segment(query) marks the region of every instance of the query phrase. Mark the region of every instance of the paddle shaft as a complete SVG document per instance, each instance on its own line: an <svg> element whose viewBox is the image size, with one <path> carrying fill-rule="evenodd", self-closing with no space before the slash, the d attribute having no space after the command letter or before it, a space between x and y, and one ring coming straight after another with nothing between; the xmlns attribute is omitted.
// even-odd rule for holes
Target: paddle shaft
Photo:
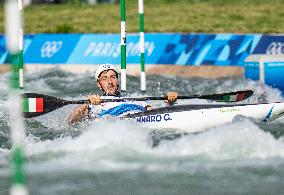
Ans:
<svg viewBox="0 0 284 195"><path fill-rule="evenodd" d="M23 93L24 103L24 118L30 118L38 116L45 114L69 104L90 104L90 100L76 100L70 101L55 97L47 95L34 93ZM205 95L182 96L178 96L177 99L205 99L213 101L224 102L237 102L246 99L252 95L254 91L248 90L243 91L239 91L219 94ZM167 97L140 97L136 98L126 97L122 98L101 99L101 103L108 102L113 102L134 101L160 100L167 100Z"/></svg>
<svg viewBox="0 0 284 195"><path fill-rule="evenodd" d="M111 102L115 102L132 101L139 101L156 100L165 100L168 98L166 97L147 97L135 98L125 97L123 98L117 98L105 99L101 99L101 103ZM73 101L65 101L64 103L65 105L72 104L88 104L91 102L88 100L77 100ZM178 96L177 100L178 99L189 99L189 96ZM193 97L191 96L191 98L195 98Z"/></svg>
<svg viewBox="0 0 284 195"><path fill-rule="evenodd" d="M183 96L178 96L177 99L204 99L216 101L233 102L241 101L251 96L253 92L249 90L245 90L247 91L239 91L227 93L220 94L204 95ZM140 101L159 100L167 100L167 96L163 97L150 96L148 97L142 97L134 98L130 97L116 98L105 99L101 99L101 103L108 102L114 102L133 101ZM223 99L226 95L230 95L230 96L234 95L243 94L241 93L246 94L242 99L231 100L231 101ZM76 100L72 101L65 101L64 103L65 105L70 104L88 104L91 102L88 100Z"/></svg>

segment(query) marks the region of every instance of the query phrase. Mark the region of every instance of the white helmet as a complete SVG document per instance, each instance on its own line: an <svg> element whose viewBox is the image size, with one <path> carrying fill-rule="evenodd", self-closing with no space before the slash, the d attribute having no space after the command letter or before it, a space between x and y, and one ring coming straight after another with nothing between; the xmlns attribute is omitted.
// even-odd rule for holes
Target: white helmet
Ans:
<svg viewBox="0 0 284 195"><path fill-rule="evenodd" d="M95 73L95 77L96 81L97 81L101 73L106 70L114 70L117 74L117 71L114 65L110 64L104 64L100 65L97 69Z"/></svg>

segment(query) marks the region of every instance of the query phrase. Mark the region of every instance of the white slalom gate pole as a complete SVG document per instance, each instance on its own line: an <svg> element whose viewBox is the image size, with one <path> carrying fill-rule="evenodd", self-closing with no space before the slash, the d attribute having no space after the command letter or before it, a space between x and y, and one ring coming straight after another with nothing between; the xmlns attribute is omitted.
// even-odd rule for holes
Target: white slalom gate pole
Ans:
<svg viewBox="0 0 284 195"><path fill-rule="evenodd" d="M18 61L19 73L19 88L22 89L23 89L24 85L24 81L23 64L23 46L24 42L23 29L23 0L18 0L18 7L20 15L21 21L19 29L19 54L18 52L19 57Z"/></svg>
<svg viewBox="0 0 284 195"><path fill-rule="evenodd" d="M121 91L126 91L126 24L125 7L125 0L120 0L120 4L121 18Z"/></svg>
<svg viewBox="0 0 284 195"><path fill-rule="evenodd" d="M12 180L13 182L10 191L10 195L28 195L28 190L25 185L24 162L24 155L22 143L25 136L22 114L22 108L20 95L19 90L19 68L18 64L19 48L19 29L21 25L21 19L20 12L18 8L17 0L5 0L5 26L7 41L7 48L12 59L10 75L10 86L11 90L9 102L9 116L11 121L11 136L13 147L11 151Z"/></svg>
<svg viewBox="0 0 284 195"><path fill-rule="evenodd" d="M141 87L141 91L146 91L146 81L145 64L145 44L144 21L144 1L142 0L138 0L138 9L139 17L140 23L139 21L140 27L139 38L140 54L140 58L141 72L140 77Z"/></svg>

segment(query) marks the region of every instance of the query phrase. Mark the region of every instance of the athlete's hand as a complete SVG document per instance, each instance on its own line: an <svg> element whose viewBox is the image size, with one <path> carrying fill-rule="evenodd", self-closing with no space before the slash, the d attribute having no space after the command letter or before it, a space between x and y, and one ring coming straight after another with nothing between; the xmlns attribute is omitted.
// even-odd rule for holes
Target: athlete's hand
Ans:
<svg viewBox="0 0 284 195"><path fill-rule="evenodd" d="M88 98L91 104L95 105L99 105L101 103L101 99L100 96L96 94L97 95L92 95L88 96Z"/></svg>
<svg viewBox="0 0 284 195"><path fill-rule="evenodd" d="M164 101L168 104L166 105L171 105L175 103L177 100L177 96L179 95L175 92L168 92L166 96L167 98L168 99Z"/></svg>

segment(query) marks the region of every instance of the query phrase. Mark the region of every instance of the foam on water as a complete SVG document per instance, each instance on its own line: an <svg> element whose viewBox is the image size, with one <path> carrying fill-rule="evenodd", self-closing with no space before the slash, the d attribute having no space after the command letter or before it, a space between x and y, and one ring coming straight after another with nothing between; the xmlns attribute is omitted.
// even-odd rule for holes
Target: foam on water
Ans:
<svg viewBox="0 0 284 195"><path fill-rule="evenodd" d="M173 143L169 142L165 142L161 143L158 149L159 152L168 151L166 155L175 156L193 156L204 155L213 160L230 160L251 159L256 158L260 159L277 158L284 158L284 143L282 139L276 140L269 132L265 132L248 119L242 121L238 121L233 123L220 126L210 129L206 132L197 135L185 136Z"/></svg>
<svg viewBox="0 0 284 195"><path fill-rule="evenodd" d="M191 158L201 156L210 160L231 160L259 158L261 159L272 158L283 158L283 141L274 138L270 133L266 133L251 121L245 120L214 128L207 132L191 136L192 135L185 136L179 139L170 140L162 140L158 147L152 148L151 138L149 135L149 131L123 121L109 122L100 122L83 129L79 136L66 136L64 133L60 136L54 139L44 141L39 137L31 132L27 138L26 143L27 155L33 159L46 159L45 163L52 161L75 160L69 156L76 154L79 162L83 159L80 155L89 153L91 154L85 156L99 156L101 161L103 159L108 162L116 156L118 158L124 154L130 158L138 159L143 158ZM263 86L256 82L234 79L214 80L195 80L164 78L153 76L149 80L149 84L151 88L158 89L142 95L161 95L168 89L172 91L189 91L187 93L199 94L222 93L226 89L230 89L230 91L248 89L253 89L255 93L252 97L244 102L254 103L264 99L269 102L276 101L283 101L280 91L267 86ZM27 83L28 91L43 93L57 93L59 89L63 86L67 88L75 88L76 94L80 93L81 84L89 88L95 88L93 82L92 74L82 75L72 75L60 70L50 70L44 73L32 74L28 75ZM68 114L75 106L67 106L53 112L31 120L39 123L53 132L70 131L67 121ZM185 104L208 103L208 100L185 100L178 103ZM0 106L5 106L6 99L0 98ZM0 93L5 95L5 87L1 84ZM153 101L155 106L162 106L163 102ZM65 94L65 98L70 99L69 92L61 91ZM1 81L7 82L6 76L0 76ZM141 95L135 91L129 95L136 96ZM283 117L276 121L278 122L284 121ZM45 128L41 130L37 129L35 131L46 131ZM111 161L117 165L119 161ZM59 87L54 83L61 83ZM134 78L133 85L137 84ZM71 129L71 131L75 131L79 129ZM166 81L171 79L171 83ZM48 157L49 155L57 158ZM91 157L90 161L95 159ZM264 98L262 94L266 94Z"/></svg>
<svg viewBox="0 0 284 195"><path fill-rule="evenodd" d="M103 121L94 124L87 128L78 137L65 137L52 140L41 141L30 136L26 142L26 154L28 158L28 169L32 172L45 172L65 169L70 170L109 171L117 171L142 169L150 171L181 171L189 166L205 165L209 163L215 163L229 161L260 160L284 159L284 144L283 139L275 139L269 132L265 132L249 120L244 120L221 126L212 129L206 132L194 135L186 135L178 139L168 140L162 140L158 146L152 147L152 140L148 130L137 127L135 124L123 121L117 121L113 122Z"/></svg>
<svg viewBox="0 0 284 195"><path fill-rule="evenodd" d="M149 137L145 130L137 128L136 125L132 124L121 123L120 121L110 123L108 122L100 122L90 126L82 132L82 134L77 137L68 137L58 138L53 140L39 141L36 139L27 141L26 149L26 153L29 159L32 159L31 168L35 162L37 164L36 169L32 168L33 171L36 171L55 169L64 167L66 169L91 169L89 170L111 169L119 165L119 161L125 158L129 160L127 156L131 156L135 153L141 154L145 151L151 150L151 144L149 144ZM126 163L127 167L124 168L130 168L131 164ZM140 158L139 155L134 155L133 158ZM102 168L107 165L107 168Z"/></svg>
<svg viewBox="0 0 284 195"><path fill-rule="evenodd" d="M6 74L0 74L0 101L3 101L3 98L7 97L7 95L9 91L8 78L9 80L8 76L10 75ZM0 104L1 106L1 102Z"/></svg>

